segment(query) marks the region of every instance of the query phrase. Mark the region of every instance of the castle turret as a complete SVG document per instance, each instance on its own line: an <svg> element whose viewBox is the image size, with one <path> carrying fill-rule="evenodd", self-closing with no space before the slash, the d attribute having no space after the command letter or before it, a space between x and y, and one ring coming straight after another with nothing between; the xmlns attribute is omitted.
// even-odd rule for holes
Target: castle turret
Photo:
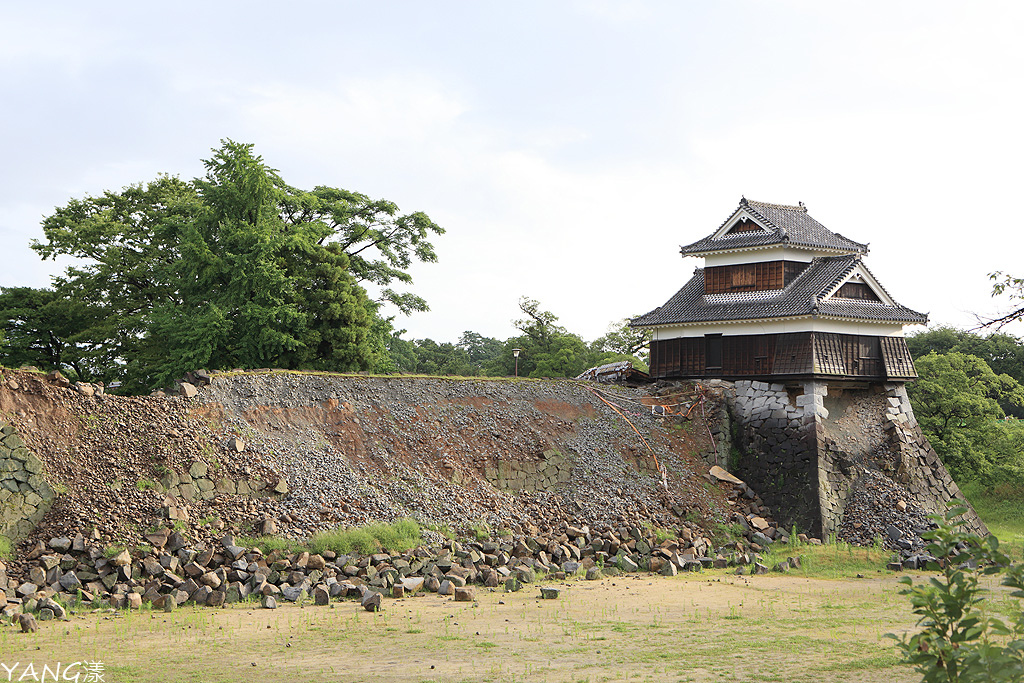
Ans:
<svg viewBox="0 0 1024 683"><path fill-rule="evenodd" d="M708 378L780 380L808 379L906 381L917 376L902 333L905 325L927 323L927 316L896 303L863 262L869 247L829 230L808 214L805 205L789 206L742 200L729 218L714 233L680 249L684 256L704 257L705 264L667 303L631 321L632 326L652 330L650 373L655 378Z"/></svg>

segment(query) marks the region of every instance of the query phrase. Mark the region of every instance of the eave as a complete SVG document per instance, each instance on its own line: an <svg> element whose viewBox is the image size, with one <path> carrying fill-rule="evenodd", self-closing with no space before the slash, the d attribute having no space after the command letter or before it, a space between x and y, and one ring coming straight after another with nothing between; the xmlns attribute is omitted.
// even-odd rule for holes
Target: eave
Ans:
<svg viewBox="0 0 1024 683"><path fill-rule="evenodd" d="M686 251L684 246L680 246L680 252L683 257L698 257L711 255L761 251L783 248L806 251L818 254L830 254L839 256L854 253L847 249L828 247L811 246L789 242L779 242L770 244L697 251Z"/></svg>

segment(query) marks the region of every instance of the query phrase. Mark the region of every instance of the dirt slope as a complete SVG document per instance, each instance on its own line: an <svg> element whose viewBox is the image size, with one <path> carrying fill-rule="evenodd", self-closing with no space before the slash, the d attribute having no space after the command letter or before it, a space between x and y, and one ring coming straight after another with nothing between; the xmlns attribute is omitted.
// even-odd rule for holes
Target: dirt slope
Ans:
<svg viewBox="0 0 1024 683"><path fill-rule="evenodd" d="M601 387L605 401L585 382L523 380L469 380L310 375L278 372L219 375L194 398L90 396L37 374L4 370L0 388L0 420L14 426L28 447L44 461L46 477L59 495L31 540L84 532L105 540L134 541L169 514L198 533L251 533L269 518L280 533L297 537L330 527L412 516L424 523L464 531L474 527L521 532L564 524L626 523L664 527L721 516L728 507L715 487L706 484L699 453L709 447L709 431L696 410L691 419L655 417L644 403L679 403L687 390L653 400L641 388ZM664 466L664 484L655 462Z"/></svg>

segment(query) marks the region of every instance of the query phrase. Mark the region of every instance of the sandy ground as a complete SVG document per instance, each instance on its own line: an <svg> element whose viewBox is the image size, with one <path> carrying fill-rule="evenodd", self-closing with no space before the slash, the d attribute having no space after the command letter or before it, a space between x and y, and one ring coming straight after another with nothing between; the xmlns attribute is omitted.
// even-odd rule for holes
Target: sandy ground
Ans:
<svg viewBox="0 0 1024 683"><path fill-rule="evenodd" d="M385 612L370 614L351 601L324 607L289 605L272 611L241 604L224 609L185 608L171 614L144 611L132 614L74 614L69 622L44 622L38 635L21 635L13 627L0 628L0 663L6 668L20 662L10 679L17 681L30 661L40 673L44 664L101 660L106 681L589 681L800 681L887 682L920 680L910 669L900 665L886 632L902 632L914 624L905 598L899 595L895 578L828 580L775 575L751 577L710 573L667 578L644 575L552 584L562 589L559 600L540 600L536 584L514 594L477 589L477 603L456 603L435 594L385 602ZM0 682L9 674L0 668Z"/></svg>

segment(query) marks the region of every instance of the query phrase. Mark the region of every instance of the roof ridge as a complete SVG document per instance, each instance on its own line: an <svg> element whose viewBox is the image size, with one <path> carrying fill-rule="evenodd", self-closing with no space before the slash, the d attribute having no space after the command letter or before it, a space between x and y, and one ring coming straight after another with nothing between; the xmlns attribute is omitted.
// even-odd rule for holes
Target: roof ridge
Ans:
<svg viewBox="0 0 1024 683"><path fill-rule="evenodd" d="M797 211L807 213L807 207L801 202L797 205L791 205L777 204L746 199L746 204L755 204L761 206L778 209Z"/></svg>

